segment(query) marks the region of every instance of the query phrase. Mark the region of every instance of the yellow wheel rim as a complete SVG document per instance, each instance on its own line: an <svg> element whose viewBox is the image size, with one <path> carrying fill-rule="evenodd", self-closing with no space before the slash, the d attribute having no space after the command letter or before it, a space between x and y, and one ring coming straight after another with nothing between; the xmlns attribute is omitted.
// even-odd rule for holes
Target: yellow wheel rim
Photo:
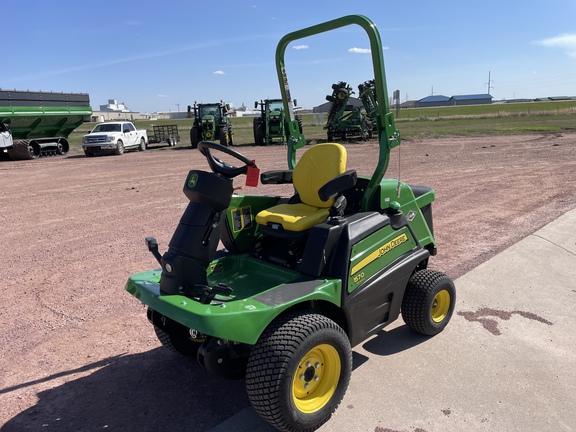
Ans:
<svg viewBox="0 0 576 432"><path fill-rule="evenodd" d="M313 413L321 409L330 401L336 390L339 381L341 370L341 364L340 357L337 351L333 346L326 344L322 344L315 347L306 354L300 361L295 372L292 387L292 393L293 401L297 409L305 413Z"/></svg>
<svg viewBox="0 0 576 432"><path fill-rule="evenodd" d="M431 313L431 317L434 322L438 323L442 321L446 316L449 310L451 300L449 292L446 290L441 290L435 296L432 304Z"/></svg>

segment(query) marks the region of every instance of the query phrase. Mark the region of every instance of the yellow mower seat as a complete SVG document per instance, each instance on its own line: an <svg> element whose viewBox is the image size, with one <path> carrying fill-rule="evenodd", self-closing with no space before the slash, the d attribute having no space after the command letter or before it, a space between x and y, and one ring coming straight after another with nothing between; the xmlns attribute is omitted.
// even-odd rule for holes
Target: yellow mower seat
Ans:
<svg viewBox="0 0 576 432"><path fill-rule="evenodd" d="M294 186L301 202L293 204L281 204L262 211L256 215L256 221L262 226L281 226L284 230L296 232L306 231L327 219L330 214L330 210L336 198L331 198L326 201L321 200L318 193L319 189L331 180L344 173L346 168L347 153L345 147L336 143L327 143L325 144L318 144L308 149L302 156L294 169L292 177Z"/></svg>

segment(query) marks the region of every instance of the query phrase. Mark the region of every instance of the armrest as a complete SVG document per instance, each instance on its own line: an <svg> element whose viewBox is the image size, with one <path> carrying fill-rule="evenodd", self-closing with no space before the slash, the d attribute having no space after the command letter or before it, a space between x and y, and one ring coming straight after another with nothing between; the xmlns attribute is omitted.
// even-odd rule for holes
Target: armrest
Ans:
<svg viewBox="0 0 576 432"><path fill-rule="evenodd" d="M327 201L331 198L344 191L355 186L357 179L357 174L355 170L349 170L331 180L324 185L318 190L318 194L319 198L323 201Z"/></svg>
<svg viewBox="0 0 576 432"><path fill-rule="evenodd" d="M292 183L292 178L293 170L274 170L261 173L260 178L262 184L287 184Z"/></svg>

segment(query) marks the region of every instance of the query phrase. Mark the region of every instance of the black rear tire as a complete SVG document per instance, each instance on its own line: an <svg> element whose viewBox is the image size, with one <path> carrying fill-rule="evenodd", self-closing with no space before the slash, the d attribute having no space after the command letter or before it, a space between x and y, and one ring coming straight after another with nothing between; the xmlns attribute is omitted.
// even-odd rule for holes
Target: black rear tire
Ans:
<svg viewBox="0 0 576 432"><path fill-rule="evenodd" d="M441 332L446 326L450 320L454 310L456 298L456 291L453 281L446 275L438 271L428 269L424 269L413 274L408 283L402 302L401 311L403 319L407 325L414 331L423 335L432 336Z"/></svg>
<svg viewBox="0 0 576 432"><path fill-rule="evenodd" d="M252 404L257 412L272 425L283 431L301 431L314 430L329 419L341 401L347 389L352 369L352 353L348 337L335 322L324 316L311 313L297 312L282 317L271 323L261 336L250 355L246 375L247 392Z"/></svg>
<svg viewBox="0 0 576 432"><path fill-rule="evenodd" d="M192 149L196 149L198 145L198 144L202 139L201 128L196 126L195 126L191 129L190 133L191 147Z"/></svg>
<svg viewBox="0 0 576 432"><path fill-rule="evenodd" d="M219 142L222 146L226 146L227 147L230 145L228 131L226 126L221 126L219 132Z"/></svg>
<svg viewBox="0 0 576 432"><path fill-rule="evenodd" d="M255 145L258 146L262 146L265 144L265 140L264 125L260 118L255 118L253 124Z"/></svg>

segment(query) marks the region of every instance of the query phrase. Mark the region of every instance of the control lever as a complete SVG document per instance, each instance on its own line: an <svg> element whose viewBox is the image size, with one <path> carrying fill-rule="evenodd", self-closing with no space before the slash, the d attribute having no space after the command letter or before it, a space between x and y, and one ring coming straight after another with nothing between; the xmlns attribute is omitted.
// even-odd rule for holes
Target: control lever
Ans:
<svg viewBox="0 0 576 432"><path fill-rule="evenodd" d="M157 240L153 237L148 237L144 239L146 240L145 241L149 251L151 252L156 259L160 265L162 265L161 260L162 260L162 256L160 254L158 250L158 245Z"/></svg>

